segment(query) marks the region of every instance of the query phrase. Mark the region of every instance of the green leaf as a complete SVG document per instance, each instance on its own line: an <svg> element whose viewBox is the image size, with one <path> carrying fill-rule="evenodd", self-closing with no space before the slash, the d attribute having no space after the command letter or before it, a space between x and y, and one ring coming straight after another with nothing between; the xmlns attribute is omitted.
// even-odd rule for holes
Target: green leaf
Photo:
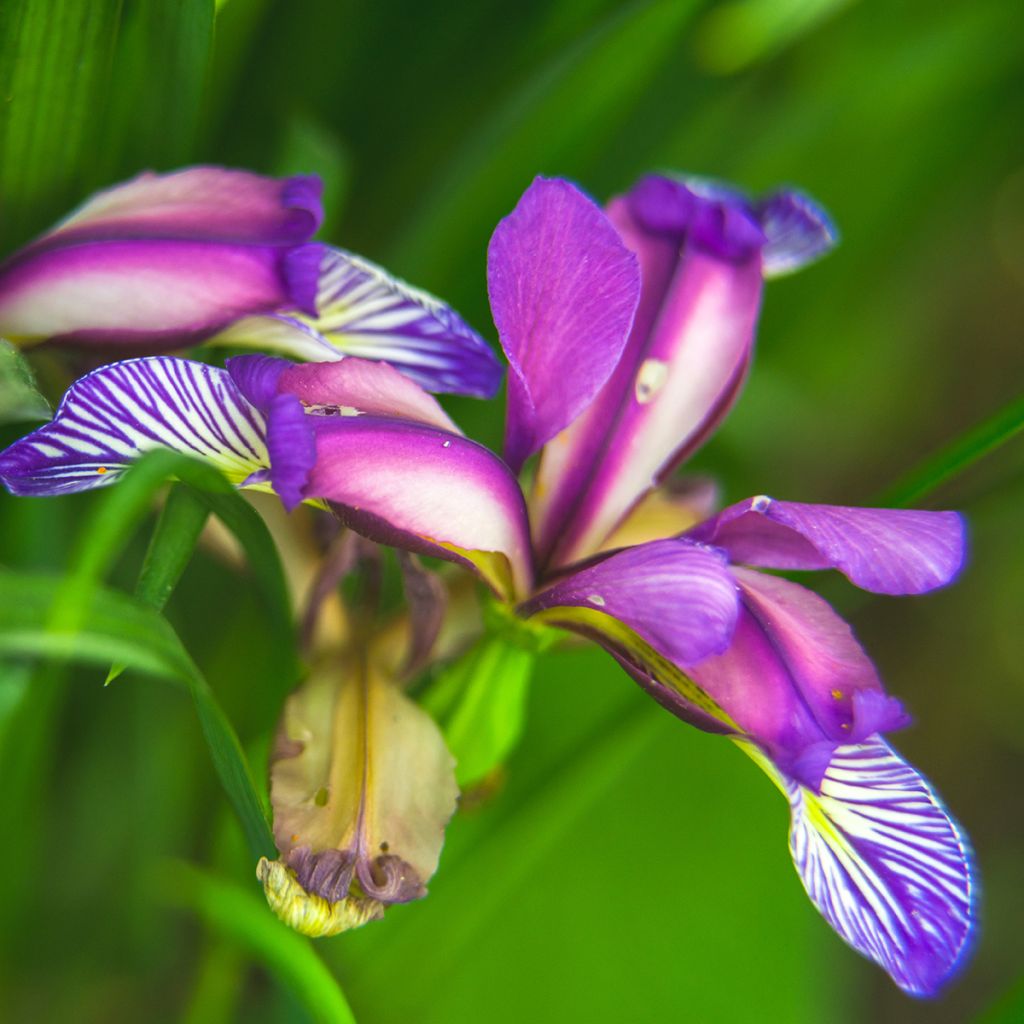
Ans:
<svg viewBox="0 0 1024 1024"><path fill-rule="evenodd" d="M111 489L89 526L82 532L63 595L54 613L67 629L88 607L93 586L110 570L126 539L150 509L155 496L172 476L182 482L190 496L219 518L240 543L260 595L266 606L268 628L274 632L275 662L268 667L267 680L283 694L289 691L298 673L291 604L287 584L274 541L260 516L214 468L172 451L160 450L145 454ZM176 571L169 560L160 573ZM163 585L156 574L147 585ZM182 556L182 552L160 557L171 559Z"/></svg>
<svg viewBox="0 0 1024 1024"><path fill-rule="evenodd" d="M194 145L213 43L215 9L214 0L126 0L113 72L113 86L103 126L106 151L111 164L106 176L115 179L142 167L170 169L190 161Z"/></svg>
<svg viewBox="0 0 1024 1024"><path fill-rule="evenodd" d="M456 780L462 788L482 780L506 759L521 737L525 720L528 690L535 663L536 654L499 637L489 636L449 666L441 670L422 698L422 704L440 723L448 748L456 759Z"/></svg>
<svg viewBox="0 0 1024 1024"><path fill-rule="evenodd" d="M104 108L117 41L122 0L5 0L0 7L0 100L4 114L0 120L0 218L6 243L15 245L78 198L96 147L95 131Z"/></svg>
<svg viewBox="0 0 1024 1024"><path fill-rule="evenodd" d="M331 238L337 230L352 178L351 158L346 147L334 133L317 119L304 115L294 115L288 120L274 172L281 176L316 173L323 182L323 198L324 220L320 229L321 237Z"/></svg>
<svg viewBox="0 0 1024 1024"><path fill-rule="evenodd" d="M500 111L487 117L482 128L457 155L436 189L426 194L421 214L394 252L410 279L452 280L455 262L468 253L478 259L477 238L509 210L535 173L575 174L612 139L662 63L678 53L680 31L694 4L677 0L663 0L621 8L600 27L531 75Z"/></svg>
<svg viewBox="0 0 1024 1024"><path fill-rule="evenodd" d="M189 908L197 912L210 928L250 953L275 977L286 983L316 1021L326 1024L355 1024L355 1018L339 985L314 950L310 942L292 931L273 916L256 892L184 863L174 863L166 866L160 888L168 903Z"/></svg>
<svg viewBox="0 0 1024 1024"><path fill-rule="evenodd" d="M1017 1024L1024 1019L1024 975L1022 975L998 998L996 1002L975 1019L975 1024Z"/></svg>
<svg viewBox="0 0 1024 1024"><path fill-rule="evenodd" d="M1024 396L1015 400L978 426L970 430L914 470L880 497L879 504L901 507L914 505L985 457L1016 437L1024 428Z"/></svg>
<svg viewBox="0 0 1024 1024"><path fill-rule="evenodd" d="M17 348L0 338L0 424L17 422L49 420L52 413L48 402L38 391L31 369Z"/></svg>
<svg viewBox="0 0 1024 1024"><path fill-rule="evenodd" d="M209 509L196 494L180 484L171 489L154 530L135 591L136 597L157 610L162 610L191 558L196 544L209 515ZM107 686L122 673L124 665L113 666L106 680Z"/></svg>
<svg viewBox="0 0 1024 1024"><path fill-rule="evenodd" d="M76 609L73 621L66 614L66 585L60 580L44 576L0 572L0 655L18 658L35 657L104 665L116 663L185 687L193 696L202 729L219 778L241 822L254 856L274 856L275 850L264 807L257 793L239 740L208 685L168 623L158 612L135 599L94 584L87 608Z"/></svg>
<svg viewBox="0 0 1024 1024"><path fill-rule="evenodd" d="M145 558L136 589L136 597L160 611L164 607L186 567L209 514L209 508L194 491L179 485L171 489L160 515Z"/></svg>

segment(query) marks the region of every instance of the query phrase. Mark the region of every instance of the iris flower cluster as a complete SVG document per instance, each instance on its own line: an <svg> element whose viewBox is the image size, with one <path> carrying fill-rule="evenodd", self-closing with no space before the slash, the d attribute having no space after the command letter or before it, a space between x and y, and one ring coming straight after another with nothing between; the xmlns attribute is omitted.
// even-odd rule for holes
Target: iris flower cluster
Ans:
<svg viewBox="0 0 1024 1024"><path fill-rule="evenodd" d="M310 503L354 536L397 549L421 591L458 590L464 605L466 572L426 573L410 554L453 562L481 582L469 598L487 606L475 629L450 628L463 645L482 644L493 629L528 642L574 633L603 647L661 707L700 729L728 737L768 775L789 802L792 858L810 899L838 934L914 996L934 995L965 960L976 924L976 885L967 839L927 782L884 738L910 721L847 625L821 597L790 579L792 571L836 570L862 590L885 595L920 594L953 581L964 562L964 526L957 513L813 505L757 495L717 511L708 490L681 484L674 472L707 440L735 401L748 373L765 279L798 269L831 249L835 234L824 212L805 196L785 190L755 201L719 184L662 175L647 176L602 209L568 181L537 178L493 232L486 267L491 310L508 366L504 447L501 456L464 435L430 392L494 397L503 372L489 345L450 308L356 255L310 240L320 222L319 182L304 176L280 181L214 167L144 176L100 194L0 267L0 333L23 345L45 341L137 355L101 366L72 384L51 421L0 453L0 479L14 495L55 495L112 485L143 452L166 447L213 464L237 487L273 492L288 510ZM283 919L309 935L332 934L381 915L388 905L424 896L458 795L454 764L435 721L406 691L409 674L385 644L344 626L336 658L317 666L286 704L274 751L270 786L280 859L258 866L270 904ZM452 656L441 618L425 636L411 610L405 624L419 669ZM217 365L161 354L201 342L257 351Z"/></svg>

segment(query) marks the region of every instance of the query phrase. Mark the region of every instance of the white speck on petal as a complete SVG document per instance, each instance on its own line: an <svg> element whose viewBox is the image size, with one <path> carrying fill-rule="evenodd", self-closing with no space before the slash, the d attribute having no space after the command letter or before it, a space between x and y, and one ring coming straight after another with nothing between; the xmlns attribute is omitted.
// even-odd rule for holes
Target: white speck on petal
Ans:
<svg viewBox="0 0 1024 1024"><path fill-rule="evenodd" d="M590 594L587 598L588 602L599 607L604 607L606 603L603 597L598 594Z"/></svg>
<svg viewBox="0 0 1024 1024"><path fill-rule="evenodd" d="M659 390L663 387L668 375L668 364L662 360L654 359L646 359L641 365L637 373L635 383L635 398L641 404L647 404L653 400Z"/></svg>
<svg viewBox="0 0 1024 1024"><path fill-rule="evenodd" d="M751 504L752 511L761 512L766 511L771 503L772 499L765 495L758 495L752 499Z"/></svg>
<svg viewBox="0 0 1024 1024"><path fill-rule="evenodd" d="M445 448L449 448L451 445L451 441L449 440L445 440L442 446Z"/></svg>

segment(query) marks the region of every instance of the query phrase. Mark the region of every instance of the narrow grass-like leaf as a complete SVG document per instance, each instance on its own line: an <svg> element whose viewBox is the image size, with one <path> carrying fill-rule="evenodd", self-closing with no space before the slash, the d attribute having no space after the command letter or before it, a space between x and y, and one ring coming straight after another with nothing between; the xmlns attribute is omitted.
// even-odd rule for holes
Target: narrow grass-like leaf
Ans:
<svg viewBox="0 0 1024 1024"><path fill-rule="evenodd" d="M1010 441L1024 430L1024 396L1013 401L981 424L967 432L912 471L880 497L879 504L896 507L904 507L914 505L985 457Z"/></svg>
<svg viewBox="0 0 1024 1024"><path fill-rule="evenodd" d="M678 50L679 32L694 5L678 0L657 0L620 9L599 28L532 75L503 108L487 118L480 131L457 156L435 190L426 193L421 214L394 252L404 272L417 281L425 276L438 281L450 274L460 254L477 252L474 241L514 204L515 199L536 173L573 174L612 137L622 119L627 116L662 63Z"/></svg>
<svg viewBox="0 0 1024 1024"><path fill-rule="evenodd" d="M241 545L268 614L268 628L274 631L275 662L267 674L274 685L280 684L282 696L289 690L298 672L291 605L286 579L272 537L259 515L214 468L174 452L160 450L145 454L111 490L80 539L61 601L54 609L55 623L70 627L89 603L91 588L104 576L120 552L124 542L150 508L155 496L169 478L180 480L190 495L223 522Z"/></svg>
<svg viewBox="0 0 1024 1024"><path fill-rule="evenodd" d="M158 610L162 610L191 558L197 541L209 515L209 509L192 490L180 485L172 488L158 519L143 565L135 591L136 596L142 601ZM108 685L122 673L124 665L113 666L106 680Z"/></svg>
<svg viewBox="0 0 1024 1024"><path fill-rule="evenodd" d="M1024 1019L1024 975L1020 975L1016 980L997 1000L994 1004L976 1018L974 1024L1017 1024Z"/></svg>
<svg viewBox="0 0 1024 1024"><path fill-rule="evenodd" d="M249 889L186 864L178 862L167 865L159 888L169 903L194 910L219 935L237 944L260 962L276 978L288 985L316 1021L325 1024L355 1024L355 1018L339 985L314 950L309 940L301 937L279 921L270 913L255 887Z"/></svg>
<svg viewBox="0 0 1024 1024"><path fill-rule="evenodd" d="M24 240L27 233L41 228L79 196L96 149L95 131L103 114L117 40L122 0L5 0L0 6L0 165L0 218L5 244L12 246Z"/></svg>
<svg viewBox="0 0 1024 1024"><path fill-rule="evenodd" d="M159 610L164 607L189 561L195 544L209 515L209 508L194 492L181 486L171 488L159 518L145 558L136 589L136 597Z"/></svg>
<svg viewBox="0 0 1024 1024"><path fill-rule="evenodd" d="M17 658L47 658L102 665L117 663L185 687L192 695L217 774L241 822L254 856L273 856L275 850L264 807L256 789L238 737L205 680L168 623L157 611L126 595L93 584L88 607L76 609L74 624L69 626L66 614L54 615L54 606L65 606L66 588L61 580L45 576L0 572L0 654Z"/></svg>
<svg viewBox="0 0 1024 1024"><path fill-rule="evenodd" d="M104 155L109 162L105 177L112 181L141 168L169 169L191 161L213 41L215 0L133 0L125 2L113 70L112 88L103 123L103 149L99 161L102 167Z"/></svg>

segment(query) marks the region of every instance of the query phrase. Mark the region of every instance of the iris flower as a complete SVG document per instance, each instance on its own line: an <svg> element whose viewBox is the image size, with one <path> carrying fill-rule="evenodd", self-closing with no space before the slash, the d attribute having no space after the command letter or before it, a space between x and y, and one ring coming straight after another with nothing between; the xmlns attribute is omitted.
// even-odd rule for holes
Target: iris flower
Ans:
<svg viewBox="0 0 1024 1024"><path fill-rule="evenodd" d="M95 195L76 211L0 265L0 335L25 346L48 341L59 345L111 349L131 354L171 351L201 342L277 351L305 360L330 361L353 355L388 360L429 389L490 398L500 386L501 369L489 346L457 314L431 296L397 280L369 261L311 239L322 221L321 182L315 175L275 179L244 171L210 167L196 167L161 175L146 173Z"/></svg>
<svg viewBox="0 0 1024 1024"><path fill-rule="evenodd" d="M537 179L493 234L487 279L494 318L510 366L504 460L460 434L433 399L385 365L358 361L298 366L262 356L240 357L221 370L177 359L144 359L103 368L73 385L53 420L0 455L0 477L14 493L58 493L107 483L144 448L163 445L214 460L237 484L274 489L288 506L302 500L327 501L346 525L375 541L460 562L476 571L513 616L574 631L603 645L647 692L684 721L731 738L765 770L790 802L793 861L812 901L846 942L881 965L909 994L933 995L963 962L974 927L975 885L967 840L924 779L881 736L908 721L846 625L821 598L786 579L756 570L837 569L863 590L885 594L921 593L952 581L963 561L963 525L956 513L811 506L756 496L697 524L690 505L654 488L707 438L737 396L749 365L764 278L794 269L830 248L833 232L821 211L806 198L784 191L757 203L720 187L654 175L611 203L605 213L567 181ZM539 452L527 500L516 475Z"/></svg>

